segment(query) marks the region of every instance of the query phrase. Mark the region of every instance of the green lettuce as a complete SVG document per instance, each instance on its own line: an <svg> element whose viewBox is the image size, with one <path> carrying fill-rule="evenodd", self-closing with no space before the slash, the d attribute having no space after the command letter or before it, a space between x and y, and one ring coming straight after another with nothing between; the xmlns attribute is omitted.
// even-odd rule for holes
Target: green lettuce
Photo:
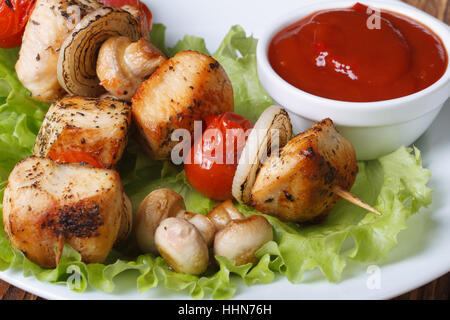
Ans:
<svg viewBox="0 0 450 320"><path fill-rule="evenodd" d="M265 215L274 229L274 240L263 246L256 254L260 261L255 265L236 266L225 258L217 256L217 266L209 268L203 276L180 274L173 271L163 259L149 254L139 255L132 239L119 250L113 250L104 264L86 264L82 262L80 254L68 245L64 246L61 262L56 269L43 269L26 258L23 253L12 248L1 226L0 231L0 270L11 268L22 269L25 276L34 276L40 280L58 284L64 284L74 291L82 292L89 286L105 292L112 292L116 289L115 278L126 271L134 269L136 288L143 293L160 285L170 290L187 292L195 300L210 296L214 299L225 299L233 297L237 291L231 278L240 278L248 285L274 282L277 274L282 274L293 283L300 283L305 271L317 269L331 282L338 282L348 261L372 262L384 259L396 245L399 232L406 228L406 220L421 208L431 203L431 191L427 186L431 173L422 167L420 151L404 147L378 160L359 162L359 171L352 192L384 214L380 217L344 201L340 201L321 225L300 225L282 222L274 217ZM2 192L9 173L16 162L31 154L34 141L47 106L31 99L16 77L13 66L17 58L17 50L0 50L0 185ZM183 169L166 162L154 161L145 156L137 143L131 140L118 167L125 189L135 209L150 191L163 187L171 188L184 196L188 211L206 213L217 204L200 194L188 185ZM247 36L241 27L234 25L213 56L223 65L233 84L236 111L254 121L263 110L273 102L258 81L256 66L256 39ZM170 49L165 46L165 26L154 25L151 40L168 55L172 56L180 50L196 50L209 54L203 39L187 36ZM239 210L245 215L262 214L247 206L239 205ZM352 246L344 245L352 239Z"/></svg>
<svg viewBox="0 0 450 320"><path fill-rule="evenodd" d="M14 66L17 59L18 49L3 50L0 53L0 155L0 180L5 181L13 167L17 162L30 154L38 131L42 122L43 116L48 105L32 100L28 91L22 86L15 73Z"/></svg>
<svg viewBox="0 0 450 320"><path fill-rule="evenodd" d="M260 83L257 71L256 56L256 52L257 40L251 36L247 37L245 32L241 26L233 26L213 56L225 69L232 83L234 92L235 112L239 113L251 121L256 122L262 112L268 107L274 103Z"/></svg>
<svg viewBox="0 0 450 320"><path fill-rule="evenodd" d="M181 40L179 40L173 48L169 48L166 46L165 35L166 27L162 24L153 24L150 36L151 42L164 52L167 56L172 57L177 53L184 50L188 50L200 52L205 54L210 55L205 43L204 39L195 36L187 35Z"/></svg>

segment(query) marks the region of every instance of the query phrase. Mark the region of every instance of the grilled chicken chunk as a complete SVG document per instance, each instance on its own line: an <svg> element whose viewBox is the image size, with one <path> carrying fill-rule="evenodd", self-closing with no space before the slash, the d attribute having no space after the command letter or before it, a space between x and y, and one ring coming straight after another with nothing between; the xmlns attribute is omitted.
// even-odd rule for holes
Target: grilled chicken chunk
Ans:
<svg viewBox="0 0 450 320"><path fill-rule="evenodd" d="M120 101L108 98L99 99L95 98L73 97L65 97L52 104L46 115L42 126L37 137L34 149L34 155L41 157L47 157L53 159L59 154L65 151L81 151L90 154L105 168L112 168L121 157L128 140L128 130L131 123L131 107Z"/></svg>
<svg viewBox="0 0 450 320"><path fill-rule="evenodd" d="M133 116L141 137L141 143L149 156L155 159L170 159L171 150L179 142L170 140L173 131L180 128L189 130L192 134L194 126L194 121L203 119L206 115L219 114L234 110L233 90L229 79L225 71L215 59L201 53L190 51L182 51L162 64L138 89L132 100Z"/></svg>
<svg viewBox="0 0 450 320"><path fill-rule="evenodd" d="M341 198L332 190L337 186L344 190L350 190L355 180L358 169L355 152L351 144L337 132L331 120L325 119L303 133L296 136L285 145L278 156L271 156L262 164L251 193L251 205L261 212L276 216L282 220L299 222L308 221L328 213Z"/></svg>
<svg viewBox="0 0 450 320"><path fill-rule="evenodd" d="M38 0L26 26L20 51L19 58L16 64L16 71L19 79L26 88L31 91L33 97L38 100L48 102L62 96L65 92L58 83L57 74L57 64L59 55L59 51L63 42L73 29L75 25L82 17L95 8L101 5L93 0Z"/></svg>
<svg viewBox="0 0 450 320"><path fill-rule="evenodd" d="M61 238L81 254L84 262L89 263L100 263L104 261L116 240L121 224L122 216L126 207L123 189L118 173L113 170L92 168L74 164L57 164L48 159L31 156L23 160L17 164L9 176L3 199L3 221L4 229L13 247L23 252L29 259L43 267L55 267L56 263L55 249Z"/></svg>

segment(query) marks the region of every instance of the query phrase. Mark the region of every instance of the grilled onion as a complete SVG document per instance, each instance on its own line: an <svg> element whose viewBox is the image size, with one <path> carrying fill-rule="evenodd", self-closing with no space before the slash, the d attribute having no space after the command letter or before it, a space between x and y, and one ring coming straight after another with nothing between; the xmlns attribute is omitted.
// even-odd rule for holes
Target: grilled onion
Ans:
<svg viewBox="0 0 450 320"><path fill-rule="evenodd" d="M285 110L278 106L271 106L262 113L251 132L244 148L233 180L232 189L233 196L241 203L248 203L250 199L251 190L255 180L258 169L262 163L270 153L270 152L282 147L292 138L292 127L289 116ZM278 144L272 140L274 133L278 135Z"/></svg>
<svg viewBox="0 0 450 320"><path fill-rule="evenodd" d="M64 41L59 55L57 71L59 84L70 94L95 97L101 95L106 90L100 85L96 72L97 57L99 49L103 42L109 38L115 36L125 36L134 41L138 40L140 36L138 21L131 14L124 10L116 8L106 7L102 7L85 16L75 27L73 33Z"/></svg>

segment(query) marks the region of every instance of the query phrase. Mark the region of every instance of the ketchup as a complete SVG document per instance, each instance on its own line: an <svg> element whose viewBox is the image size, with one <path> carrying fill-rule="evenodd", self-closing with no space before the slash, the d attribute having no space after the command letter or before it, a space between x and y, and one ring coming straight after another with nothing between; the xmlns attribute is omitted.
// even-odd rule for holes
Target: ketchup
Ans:
<svg viewBox="0 0 450 320"><path fill-rule="evenodd" d="M421 91L436 82L445 72L448 61L447 53L439 37L426 27L415 21L397 13L382 11L376 24L375 11L368 15L366 6L358 3L351 8L319 11L281 30L272 40L269 47L268 56L273 69L285 80L299 89L318 96L336 100L356 102L371 102L398 98ZM368 28L368 19L372 16L370 23Z"/></svg>

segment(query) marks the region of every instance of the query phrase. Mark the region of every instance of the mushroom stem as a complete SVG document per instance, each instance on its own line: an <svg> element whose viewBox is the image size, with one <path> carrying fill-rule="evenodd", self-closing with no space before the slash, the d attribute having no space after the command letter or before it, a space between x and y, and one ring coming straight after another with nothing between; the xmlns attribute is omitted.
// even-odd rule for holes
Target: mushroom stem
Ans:
<svg viewBox="0 0 450 320"><path fill-rule="evenodd" d="M383 215L378 211L354 195L338 186L333 187L333 192L334 192L342 198L350 202L355 205L365 209L379 216Z"/></svg>
<svg viewBox="0 0 450 320"><path fill-rule="evenodd" d="M61 232L58 237L58 245L57 252L55 260L56 264L56 266L58 266L61 259L64 243L64 237Z"/></svg>

